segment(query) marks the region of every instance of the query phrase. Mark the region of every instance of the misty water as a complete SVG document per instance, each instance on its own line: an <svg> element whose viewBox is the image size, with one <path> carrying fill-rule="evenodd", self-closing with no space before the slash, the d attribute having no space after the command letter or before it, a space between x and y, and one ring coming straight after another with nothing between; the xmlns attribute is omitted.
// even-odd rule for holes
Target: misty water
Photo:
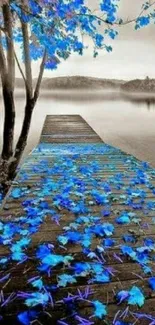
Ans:
<svg viewBox="0 0 155 325"><path fill-rule="evenodd" d="M104 92L90 91L87 92L83 91L60 91L60 90L42 94L34 111L27 146L24 155L25 156L37 145L41 132L46 114L80 114L94 129L101 137L103 141L114 146L118 147L127 152L134 155L140 159L150 162L155 168L155 104L149 102L141 101L140 102L130 101L124 98L120 98L117 93L109 91ZM15 141L16 141L20 131L24 112L24 98L21 93L16 98L16 116ZM2 101L1 99L0 114L0 147L2 144L2 128L4 115L2 107Z"/></svg>

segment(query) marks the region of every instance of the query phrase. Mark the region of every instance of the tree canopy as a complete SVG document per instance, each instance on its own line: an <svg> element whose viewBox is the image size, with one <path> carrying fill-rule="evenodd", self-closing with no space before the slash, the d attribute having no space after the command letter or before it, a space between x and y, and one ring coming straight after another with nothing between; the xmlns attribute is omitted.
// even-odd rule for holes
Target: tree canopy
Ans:
<svg viewBox="0 0 155 325"><path fill-rule="evenodd" d="M86 1L82 0L67 1L65 0L61 1L39 0L41 1L30 0L24 1L21 0L17 1L10 1L9 4L13 19L13 37L14 41L20 44L23 51L23 35L20 23L21 19L23 23L28 23L30 36L29 43L31 59L36 60L43 57L45 49L46 53L45 68L50 69L56 69L61 59L67 59L73 51L82 54L84 49L83 36L85 34L89 35L94 40L94 56L98 55L97 54L96 48L104 48L108 51L112 50L111 46L107 45L107 39L104 35L108 36L113 39L117 35L117 31L112 28L112 24L117 20L118 0L108 0L99 2L95 12L93 13L89 7L85 5ZM3 24L3 18L1 14L1 23L3 32L5 32L5 28ZM3 46L7 46L5 41L6 33L3 39Z"/></svg>
<svg viewBox="0 0 155 325"><path fill-rule="evenodd" d="M38 0L10 0L12 1L1 0L1 6L4 7L9 4L12 16L13 37L14 41L20 44L23 51L23 36L20 21L29 25L29 46L31 59L36 60L43 57L45 49L46 53L45 68L50 69L56 69L62 58L63 59L67 59L70 55L72 51L77 52L81 55L84 50L83 35L86 34L92 38L94 43L94 56L97 56L97 48L103 48L110 52L113 48L107 44L107 36L112 39L116 37L118 33L117 29L118 25L122 25L127 22L118 17L119 0L104 0L98 1L98 5L94 11L88 6L88 2L84 0ZM136 29L147 25L155 20L154 2L146 1L142 7L139 16L134 18ZM1 11L1 29L4 33L2 41L2 45L6 48L6 41L7 31L5 27L3 15ZM151 13L149 8L153 8Z"/></svg>

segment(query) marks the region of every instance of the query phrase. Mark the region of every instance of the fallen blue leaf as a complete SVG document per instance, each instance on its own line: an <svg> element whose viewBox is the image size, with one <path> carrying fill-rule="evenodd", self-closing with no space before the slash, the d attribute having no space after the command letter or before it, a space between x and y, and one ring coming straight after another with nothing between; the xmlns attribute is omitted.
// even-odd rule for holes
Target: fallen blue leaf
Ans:
<svg viewBox="0 0 155 325"><path fill-rule="evenodd" d="M73 284L77 282L75 278L74 277L74 276L67 274L63 274L59 276L58 277L58 286L62 287L66 287L67 284L70 283L68 284Z"/></svg>
<svg viewBox="0 0 155 325"><path fill-rule="evenodd" d="M153 290L155 290L155 277L153 277L148 280L150 288Z"/></svg>
<svg viewBox="0 0 155 325"><path fill-rule="evenodd" d="M142 307L144 305L145 299L145 298L142 292L137 286L133 286L129 292L129 296L128 303L130 305L139 305L137 306Z"/></svg>
<svg viewBox="0 0 155 325"><path fill-rule="evenodd" d="M107 309L106 305L102 304L100 301L96 300L97 301L92 301L92 303L95 309L94 315L98 318L101 319L105 316L107 315Z"/></svg>
<svg viewBox="0 0 155 325"><path fill-rule="evenodd" d="M20 198L22 193L20 188L14 188L11 193L11 196L15 199L16 199Z"/></svg>

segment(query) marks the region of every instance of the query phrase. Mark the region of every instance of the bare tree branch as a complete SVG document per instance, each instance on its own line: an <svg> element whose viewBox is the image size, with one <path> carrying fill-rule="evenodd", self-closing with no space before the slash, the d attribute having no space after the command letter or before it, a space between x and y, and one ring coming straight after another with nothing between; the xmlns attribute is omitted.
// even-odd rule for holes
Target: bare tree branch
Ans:
<svg viewBox="0 0 155 325"><path fill-rule="evenodd" d="M2 82L3 84L6 80L7 74L7 67L6 60L3 47L2 45L1 32L0 30L0 71Z"/></svg>
<svg viewBox="0 0 155 325"><path fill-rule="evenodd" d="M149 4L148 8L146 9L143 8L137 17L124 21L122 23L115 21L117 22L111 23L99 16L95 14L89 13L91 14L75 14L75 16L79 16L83 17L81 16L91 17L97 19L102 22L106 24L111 26L115 26L117 25L121 26L135 22L136 22L137 19L141 17L144 12L149 10L151 7L155 5L155 1L153 1L153 2Z"/></svg>
<svg viewBox="0 0 155 325"><path fill-rule="evenodd" d="M0 30L4 33L6 34L6 29L0 25Z"/></svg>
<svg viewBox="0 0 155 325"><path fill-rule="evenodd" d="M14 50L14 54L17 65L20 72L24 81L25 85L26 89L27 88L27 84L26 79L24 73L22 69L19 61L15 51Z"/></svg>
<svg viewBox="0 0 155 325"><path fill-rule="evenodd" d="M115 25L118 25L123 26L131 23L136 22L137 19L141 17L144 12L149 10L151 7L155 5L155 1L153 1L153 2L149 4L148 8L146 9L143 8L137 17L134 18L129 20L128 19L125 21L121 23L116 22Z"/></svg>
<svg viewBox="0 0 155 325"><path fill-rule="evenodd" d="M8 36L6 36L7 50L7 55L8 73L8 82L11 87L12 91L14 89L15 77L15 69L14 50L13 34L12 25L12 16L9 3L4 5L3 5L2 9L4 22L4 28L6 32L4 33Z"/></svg>
<svg viewBox="0 0 155 325"><path fill-rule="evenodd" d="M26 85L27 83L27 97L28 95L31 99L33 95L33 83L32 76L31 61L30 52L29 43L29 39L28 24L22 21L22 19L21 18L21 23L23 38L24 53L25 65Z"/></svg>
<svg viewBox="0 0 155 325"><path fill-rule="evenodd" d="M44 69L46 58L46 51L45 49L42 61L40 66L40 70L36 85L35 92L34 90L34 95L33 99L34 97L34 101L35 103L39 95L39 92L40 88L43 75Z"/></svg>
<svg viewBox="0 0 155 325"><path fill-rule="evenodd" d="M14 54L15 60L17 64L19 70L21 74L25 84L25 88L27 89L27 84L26 79L24 73L22 69L16 53L14 49ZM6 30L6 29L1 26L0 27L0 31L1 31L5 34L6 38L10 39ZM4 57L5 59L5 56Z"/></svg>
<svg viewBox="0 0 155 325"><path fill-rule="evenodd" d="M3 47L1 43L1 39L0 42L0 72L3 85L6 80L7 76L7 72L6 59L4 54Z"/></svg>

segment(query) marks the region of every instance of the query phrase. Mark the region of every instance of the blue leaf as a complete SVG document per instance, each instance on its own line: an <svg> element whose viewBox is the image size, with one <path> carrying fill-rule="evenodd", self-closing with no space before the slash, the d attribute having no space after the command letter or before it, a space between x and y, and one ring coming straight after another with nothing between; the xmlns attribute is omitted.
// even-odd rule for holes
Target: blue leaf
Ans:
<svg viewBox="0 0 155 325"><path fill-rule="evenodd" d="M126 242L135 243L136 239L133 235L128 234L124 234L126 235L123 235L123 240Z"/></svg>
<svg viewBox="0 0 155 325"><path fill-rule="evenodd" d="M96 275L92 280L92 282L106 283L110 282L110 277L108 272L105 271L101 274L96 274Z"/></svg>
<svg viewBox="0 0 155 325"><path fill-rule="evenodd" d="M59 276L58 277L58 286L62 287L66 287L67 284L70 283L68 284L73 284L77 282L75 278L71 275L67 274L63 274Z"/></svg>
<svg viewBox="0 0 155 325"><path fill-rule="evenodd" d="M129 292L129 296L128 303L130 305L139 305L137 306L142 307L144 305L145 299L144 295L143 294L139 288L135 286L133 286Z"/></svg>
<svg viewBox="0 0 155 325"><path fill-rule="evenodd" d="M108 248L109 247L113 247L115 244L115 240L110 238L106 238L105 240L104 238L103 245Z"/></svg>
<svg viewBox="0 0 155 325"><path fill-rule="evenodd" d="M28 294L28 298L25 300L25 304L29 307L33 307L39 305L39 304L46 305L48 302L50 298L48 294L49 293L44 292L46 293L36 292L32 292L34 293Z"/></svg>
<svg viewBox="0 0 155 325"><path fill-rule="evenodd" d="M11 196L15 199L17 199L21 197L21 193L22 193L20 188L14 188L11 193Z"/></svg>
<svg viewBox="0 0 155 325"><path fill-rule="evenodd" d="M91 271L91 267L89 263L81 262L77 262L79 263L75 263L74 267L75 273L75 275L80 276L86 276Z"/></svg>
<svg viewBox="0 0 155 325"><path fill-rule="evenodd" d="M130 219L129 216L125 215L123 215L119 217L116 219L116 222L119 224L129 224L130 223Z"/></svg>
<svg viewBox="0 0 155 325"><path fill-rule="evenodd" d="M107 309L106 305L102 304L100 301L96 300L97 301L92 301L93 305L94 305L95 309L94 315L98 318L101 319L105 316L107 315Z"/></svg>
<svg viewBox="0 0 155 325"><path fill-rule="evenodd" d="M137 258L136 257L136 254L133 249L129 246L121 246L121 250L123 253L124 254L125 254L132 258L133 259Z"/></svg>
<svg viewBox="0 0 155 325"><path fill-rule="evenodd" d="M66 245L68 241L68 237L64 235L61 235L57 237L58 241L63 245Z"/></svg>
<svg viewBox="0 0 155 325"><path fill-rule="evenodd" d="M108 210L104 210L103 209L102 214L104 217L109 217L111 212Z"/></svg>
<svg viewBox="0 0 155 325"><path fill-rule="evenodd" d="M19 314L18 315L17 317L21 324L26 325L30 325L33 319L34 321L37 317L38 313L34 311L25 311Z"/></svg>
<svg viewBox="0 0 155 325"><path fill-rule="evenodd" d="M31 319L30 321L29 312L25 311L26 312L23 312L19 314L18 313L18 317L17 315L19 321L20 321L21 324L26 325L30 325Z"/></svg>
<svg viewBox="0 0 155 325"><path fill-rule="evenodd" d="M148 280L150 288L153 290L155 290L155 277L153 277Z"/></svg>
<svg viewBox="0 0 155 325"><path fill-rule="evenodd" d="M33 281L31 281L31 283L33 287L39 289L40 291L43 287L43 282L41 278L40 278L38 279L37 279Z"/></svg>
<svg viewBox="0 0 155 325"><path fill-rule="evenodd" d="M116 299L117 299L119 303L121 303L129 297L129 295L128 291L123 290L121 291L116 295Z"/></svg>

